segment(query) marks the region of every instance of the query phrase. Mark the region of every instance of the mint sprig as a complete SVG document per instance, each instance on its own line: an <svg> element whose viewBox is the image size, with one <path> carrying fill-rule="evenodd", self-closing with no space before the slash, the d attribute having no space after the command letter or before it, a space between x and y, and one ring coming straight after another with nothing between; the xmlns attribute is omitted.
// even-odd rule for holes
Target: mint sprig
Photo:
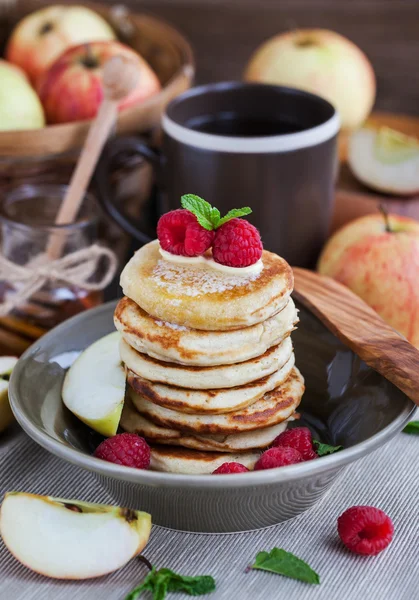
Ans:
<svg viewBox="0 0 419 600"><path fill-rule="evenodd" d="M262 551L257 554L255 562L251 567L253 569L259 569L275 573L280 575L312 584L320 584L320 577L308 564L293 554L282 549L275 547L270 552Z"/></svg>
<svg viewBox="0 0 419 600"><path fill-rule="evenodd" d="M403 430L404 433L419 435L419 421L412 421L408 423Z"/></svg>
<svg viewBox="0 0 419 600"><path fill-rule="evenodd" d="M144 591L150 591L153 595L153 600L164 600L168 592L183 592L192 596L204 595L213 592L216 586L215 581L211 576L196 576L198 577L183 576L165 568L157 570L154 566L142 583L131 591L125 598L125 600L137 600Z"/></svg>
<svg viewBox="0 0 419 600"><path fill-rule="evenodd" d="M210 231L218 228L233 218L237 218L251 214L252 210L248 207L244 207L240 209L231 209L222 219L220 212L217 208L213 207L206 201L197 195L191 194L186 194L181 197L181 204L184 209L188 210L196 216L198 221L201 226Z"/></svg>
<svg viewBox="0 0 419 600"><path fill-rule="evenodd" d="M322 443L316 440L313 440L313 444L317 453L319 457L332 454L339 451L343 449L343 446L339 445L340 446L334 446Z"/></svg>

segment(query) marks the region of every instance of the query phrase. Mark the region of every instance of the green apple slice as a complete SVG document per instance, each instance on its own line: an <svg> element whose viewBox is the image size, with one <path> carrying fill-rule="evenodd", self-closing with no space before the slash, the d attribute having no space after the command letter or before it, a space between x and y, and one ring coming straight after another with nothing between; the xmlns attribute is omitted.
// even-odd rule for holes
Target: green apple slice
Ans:
<svg viewBox="0 0 419 600"><path fill-rule="evenodd" d="M4 356L6 357L0 357L0 432L4 431L11 423L14 419L12 411L10 407L8 395L9 379L13 369L16 364L18 359L15 357Z"/></svg>
<svg viewBox="0 0 419 600"><path fill-rule="evenodd" d="M48 577L63 579L84 579L98 577L121 568L132 558L141 552L147 543L151 529L151 517L148 513L117 507L49 497L20 492L6 493L0 512L0 533L7 548L19 561L29 568Z"/></svg>
<svg viewBox="0 0 419 600"><path fill-rule="evenodd" d="M378 160L384 163L391 164L400 163L415 157L419 157L419 140L414 137L406 135L388 127L383 126L378 129L375 141L375 154Z"/></svg>
<svg viewBox="0 0 419 600"><path fill-rule="evenodd" d="M385 127L378 129L364 127L351 135L348 141L348 165L355 176L363 183L373 189L378 191L396 195L411 195L419 192L419 141L415 139Z"/></svg>
<svg viewBox="0 0 419 600"><path fill-rule="evenodd" d="M114 436L117 431L124 403L126 380L125 371L120 359L119 350L120 332L114 332L95 342L80 354L67 373L64 382L62 393L63 402L78 418L98 432L105 436Z"/></svg>

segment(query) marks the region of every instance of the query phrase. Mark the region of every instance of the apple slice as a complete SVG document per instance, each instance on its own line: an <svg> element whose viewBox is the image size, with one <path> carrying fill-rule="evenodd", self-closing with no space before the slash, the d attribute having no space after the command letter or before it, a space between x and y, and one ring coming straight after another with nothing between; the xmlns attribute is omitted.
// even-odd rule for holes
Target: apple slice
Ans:
<svg viewBox="0 0 419 600"><path fill-rule="evenodd" d="M118 428L124 402L126 382L125 371L120 359L119 350L120 332L114 332L95 342L80 354L67 373L64 382L62 393L63 402L78 418L98 432L105 436L114 436Z"/></svg>
<svg viewBox="0 0 419 600"><path fill-rule="evenodd" d="M361 182L375 190L398 195L411 195L419 191L419 140L386 127L377 129L365 127L351 134L348 144L348 163L353 173Z"/></svg>
<svg viewBox="0 0 419 600"><path fill-rule="evenodd" d="M6 494L0 510L0 532L6 546L16 559L29 568L48 577L63 579L84 579L98 577L117 570L142 551L148 541L151 529L151 517L148 513L117 507L49 497L20 492L11 492Z"/></svg>
<svg viewBox="0 0 419 600"><path fill-rule="evenodd" d="M9 403L8 392L9 382L8 380L18 359L14 357L5 356L0 358L0 432L4 431L10 424L13 420L13 414Z"/></svg>

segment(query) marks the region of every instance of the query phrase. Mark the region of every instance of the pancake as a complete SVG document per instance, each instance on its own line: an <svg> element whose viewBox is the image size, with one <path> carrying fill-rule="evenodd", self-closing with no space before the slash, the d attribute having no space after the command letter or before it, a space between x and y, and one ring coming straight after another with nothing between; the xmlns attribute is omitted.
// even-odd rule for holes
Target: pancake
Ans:
<svg viewBox="0 0 419 600"><path fill-rule="evenodd" d="M289 336L280 344L267 350L262 356L234 365L207 367L201 367L182 365L160 361L138 352L131 348L122 338L120 344L120 355L127 368L135 374L151 381L163 383L174 386L192 389L208 390L241 386L262 378L278 370L289 360L293 351L291 339Z"/></svg>
<svg viewBox="0 0 419 600"><path fill-rule="evenodd" d="M264 251L262 257L263 269L260 273L241 275L223 273L198 264L194 266L179 265L163 259L159 251L159 241L155 240L139 249L123 269L120 281L124 294L131 299L150 315L163 321L192 328L212 331L236 329L250 326L264 321L285 307L293 288L293 276L291 268L285 260L272 253Z"/></svg>
<svg viewBox="0 0 419 600"><path fill-rule="evenodd" d="M139 414L130 402L126 402L121 418L120 425L125 431L138 434L151 443L175 445L202 451L215 451L222 452L245 451L251 449L263 449L269 446L278 435L285 430L289 422L293 417L276 425L254 431L222 436L196 435L185 433L172 429L158 426Z"/></svg>
<svg viewBox="0 0 419 600"><path fill-rule="evenodd" d="M208 366L232 364L245 361L263 354L271 347L278 344L292 332L298 321L298 312L292 300L279 312L262 323L240 329L229 331L205 331L183 327L159 320L148 314L130 299L125 296L117 305L114 317L114 324L129 345L138 351L160 360L195 366Z"/></svg>
<svg viewBox="0 0 419 600"><path fill-rule="evenodd" d="M227 453L205 452L182 448L169 446L156 446L151 447L151 461L150 466L152 470L164 472L191 475L210 474L225 462L239 462L252 470L260 455L260 452L234 453L233 454Z"/></svg>
<svg viewBox="0 0 419 600"><path fill-rule="evenodd" d="M238 410L254 403L266 393L274 389L284 382L290 374L295 362L293 352L285 365L270 375L240 387L208 390L195 390L176 387L150 381L137 376L128 370L127 380L130 387L138 394L154 403L164 407L186 413L219 414Z"/></svg>
<svg viewBox="0 0 419 600"><path fill-rule="evenodd" d="M286 420L294 413L300 402L304 391L304 379L298 370L294 367L288 379L280 386L267 394L250 406L240 410L223 414L211 415L187 414L161 407L134 393L131 394L132 402L139 413L158 425L185 432L191 432L195 434L234 434L275 425Z"/></svg>

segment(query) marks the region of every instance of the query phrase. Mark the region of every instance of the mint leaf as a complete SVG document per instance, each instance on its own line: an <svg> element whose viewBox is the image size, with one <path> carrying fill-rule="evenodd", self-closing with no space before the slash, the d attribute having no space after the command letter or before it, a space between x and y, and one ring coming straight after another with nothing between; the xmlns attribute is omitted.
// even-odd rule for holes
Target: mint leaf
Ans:
<svg viewBox="0 0 419 600"><path fill-rule="evenodd" d="M215 590L215 580L210 576L195 576L197 577L184 576L177 574L167 569L161 569L160 572L164 572L170 574L169 587L168 586L169 591L182 591L194 596L206 594Z"/></svg>
<svg viewBox="0 0 419 600"><path fill-rule="evenodd" d="M221 219L219 218L221 217L220 212L217 208L213 207L211 210L211 221L213 225L213 228L216 229L219 225Z"/></svg>
<svg viewBox="0 0 419 600"><path fill-rule="evenodd" d="M217 226L218 227L219 227L225 223L232 219L251 214L252 210L248 207L244 207L240 209L233 209L228 212L219 222Z"/></svg>
<svg viewBox="0 0 419 600"><path fill-rule="evenodd" d="M234 218L244 216L250 214L252 211L248 206L240 209L232 209L222 218L218 209L212 206L206 201L197 195L191 194L186 194L181 197L181 204L184 209L188 210L196 216L198 221L201 226L208 230L214 230L230 220Z"/></svg>
<svg viewBox="0 0 419 600"><path fill-rule="evenodd" d="M181 197L181 204L183 208L188 210L196 216L198 221L201 226L208 230L213 230L214 228L212 219L213 213L213 207L207 202L203 199L196 195L192 194L186 194ZM215 209L218 214L218 219L220 215L219 211Z"/></svg>
<svg viewBox="0 0 419 600"><path fill-rule="evenodd" d="M306 563L291 553L279 548L274 547L269 553L265 551L259 552L256 557L256 561L251 568L268 571L311 584L319 584L320 580L319 575Z"/></svg>
<svg viewBox="0 0 419 600"><path fill-rule="evenodd" d="M319 457L332 454L339 451L343 449L343 446L339 445L340 446L334 446L322 443L316 440L313 440L313 444L318 455Z"/></svg>
<svg viewBox="0 0 419 600"><path fill-rule="evenodd" d="M216 586L215 581L211 576L196 576L198 577L183 576L174 572L169 569L163 568L158 571L153 567L152 571L148 574L143 583L130 592L124 600L137 600L143 591L150 591L153 595L153 600L165 600L167 592L184 592L190 595L195 596L207 594L213 592Z"/></svg>
<svg viewBox="0 0 419 600"><path fill-rule="evenodd" d="M143 591L147 591L154 592L156 570L154 566L148 575L147 575L142 584L133 589L125 598L125 600L136 600L140 595Z"/></svg>
<svg viewBox="0 0 419 600"><path fill-rule="evenodd" d="M419 421L410 421L403 430L404 433L419 435Z"/></svg>

